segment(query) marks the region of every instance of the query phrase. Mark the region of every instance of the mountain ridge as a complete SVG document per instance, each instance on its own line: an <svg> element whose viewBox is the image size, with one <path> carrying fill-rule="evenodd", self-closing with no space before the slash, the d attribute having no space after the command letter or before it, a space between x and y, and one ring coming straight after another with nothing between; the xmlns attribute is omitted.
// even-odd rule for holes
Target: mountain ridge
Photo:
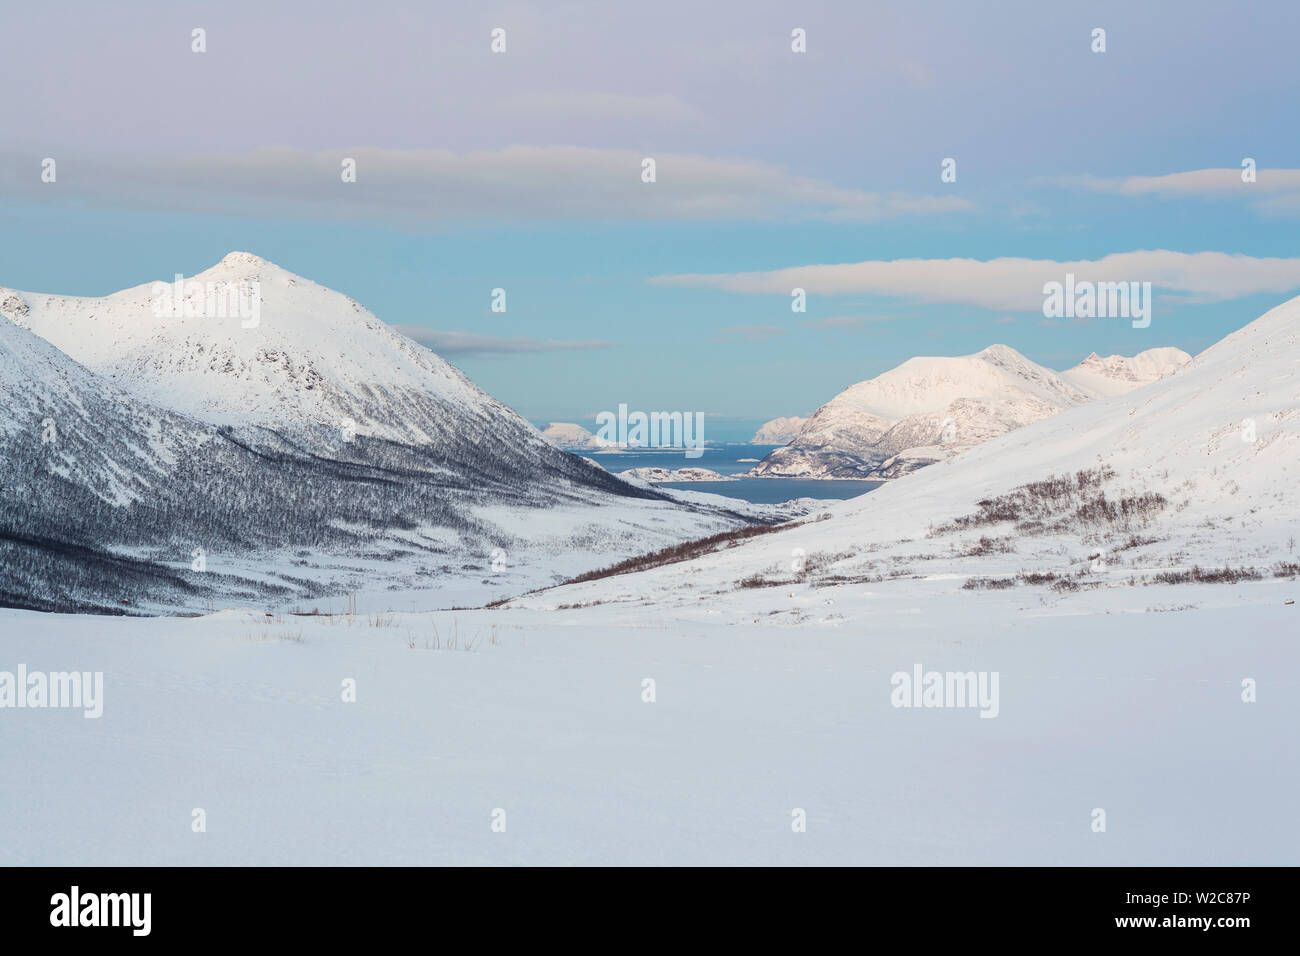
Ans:
<svg viewBox="0 0 1300 956"><path fill-rule="evenodd" d="M1033 362L1011 347L997 343L969 356L916 356L875 377L849 386L816 410L789 444L772 452L748 474L757 477L850 478L887 480L902 476L1006 432L1109 394L1118 394L1157 378L1191 357L1176 349L1149 350L1134 358L1090 356L1073 369L1060 373Z"/></svg>

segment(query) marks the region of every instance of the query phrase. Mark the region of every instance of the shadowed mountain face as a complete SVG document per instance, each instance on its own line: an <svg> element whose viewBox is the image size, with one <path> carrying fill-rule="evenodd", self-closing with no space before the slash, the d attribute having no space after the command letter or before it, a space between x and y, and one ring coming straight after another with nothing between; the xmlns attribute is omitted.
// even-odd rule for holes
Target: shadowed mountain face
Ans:
<svg viewBox="0 0 1300 956"><path fill-rule="evenodd" d="M745 519L717 508L683 506L652 490L634 487L556 446L432 352L400 336L349 299L246 254L233 254L194 281L261 286L260 320L251 328L237 315L155 315L156 289L146 285L98 300L0 291L0 392L6 403L0 422L0 603L49 610L196 610L204 599L263 601L301 599L381 581L423 588L450 578L491 574L494 552L507 552L545 576L549 560L588 560L593 565L690 536L739 525Z"/></svg>

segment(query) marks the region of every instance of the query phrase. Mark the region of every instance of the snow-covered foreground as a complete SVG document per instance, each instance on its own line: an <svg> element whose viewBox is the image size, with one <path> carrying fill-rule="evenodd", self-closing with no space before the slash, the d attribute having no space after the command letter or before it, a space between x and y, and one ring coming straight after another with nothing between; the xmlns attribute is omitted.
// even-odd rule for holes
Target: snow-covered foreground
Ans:
<svg viewBox="0 0 1300 956"><path fill-rule="evenodd" d="M485 501L494 526L552 546L509 555L494 576L465 559L477 584L445 574L358 588L356 615L268 616L261 607L196 618L117 619L0 611L0 863L782 863L1299 864L1300 566L1298 562L1300 297L1277 307L1153 384L1058 412L849 502L787 505L788 524L731 530L619 573L521 595L518 589L621 552L603 535L580 528L583 501L510 509ZM103 716L86 720L79 709L12 709L12 677L73 671L104 673ZM685 492L640 508L635 525L620 501L603 517L646 553L664 535L681 541L716 497ZM962 675L991 695L976 706L904 707L895 676ZM424 610L484 594L517 596L492 610ZM733 529L744 517L714 510L716 522ZM378 552L375 579L397 566Z"/></svg>
<svg viewBox="0 0 1300 956"><path fill-rule="evenodd" d="M1300 664L1295 581L1113 588L1060 596L1039 588L971 593L940 577L827 588L799 585L763 593L805 613L755 618L754 604L710 603L651 612L632 606L472 611L266 619L260 611L228 611L202 619L129 619L0 612L0 671L104 671L103 717L85 720L79 710L0 709L1 864L675 864L1294 864L1300 861L1300 743ZM998 673L997 717L971 710L892 707L891 674L928 670ZM1242 702L1242 680L1257 681L1257 702ZM792 830L795 809L807 812L806 833ZM206 832L192 832L194 809L206 814ZM1096 807L1106 811L1106 832L1092 829ZM355 680L356 702L343 701L346 680ZM654 680L654 703L643 701L645 679ZM505 811L505 832L492 830L497 809Z"/></svg>

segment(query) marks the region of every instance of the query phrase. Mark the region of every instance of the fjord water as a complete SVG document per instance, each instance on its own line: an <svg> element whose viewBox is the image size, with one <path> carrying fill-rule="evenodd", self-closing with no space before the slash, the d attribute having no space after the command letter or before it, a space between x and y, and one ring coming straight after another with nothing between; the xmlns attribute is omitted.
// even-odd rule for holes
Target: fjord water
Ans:
<svg viewBox="0 0 1300 956"><path fill-rule="evenodd" d="M734 481L720 482L673 482L659 483L659 487L724 495L754 503L766 504L782 502L798 498L837 499L853 498L870 491L884 483L876 481L771 478L745 478Z"/></svg>
<svg viewBox="0 0 1300 956"><path fill-rule="evenodd" d="M741 478L733 481L705 482L665 482L658 487L724 495L755 503L776 503L797 498L838 499L852 498L870 491L883 483L878 481L771 478ZM725 476L736 475L749 470L777 445L724 444L706 447L699 458L687 458L681 449L645 449L612 454L595 454L590 456L609 471L617 473L636 468L653 467L676 469L693 467L709 469Z"/></svg>

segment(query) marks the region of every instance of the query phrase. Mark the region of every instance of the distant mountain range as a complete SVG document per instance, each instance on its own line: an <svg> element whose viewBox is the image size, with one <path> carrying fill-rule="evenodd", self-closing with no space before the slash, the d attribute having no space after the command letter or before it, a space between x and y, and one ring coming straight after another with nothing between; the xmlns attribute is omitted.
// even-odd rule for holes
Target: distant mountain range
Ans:
<svg viewBox="0 0 1300 956"><path fill-rule="evenodd" d="M748 474L758 477L893 479L1010 431L1098 398L1121 394L1164 377L1190 360L1190 356L1176 348L1153 348L1134 357L1091 355L1074 368L1059 373L1038 365L1006 345L994 345L970 356L913 358L874 378L847 388L817 410L784 447L773 450Z"/></svg>

